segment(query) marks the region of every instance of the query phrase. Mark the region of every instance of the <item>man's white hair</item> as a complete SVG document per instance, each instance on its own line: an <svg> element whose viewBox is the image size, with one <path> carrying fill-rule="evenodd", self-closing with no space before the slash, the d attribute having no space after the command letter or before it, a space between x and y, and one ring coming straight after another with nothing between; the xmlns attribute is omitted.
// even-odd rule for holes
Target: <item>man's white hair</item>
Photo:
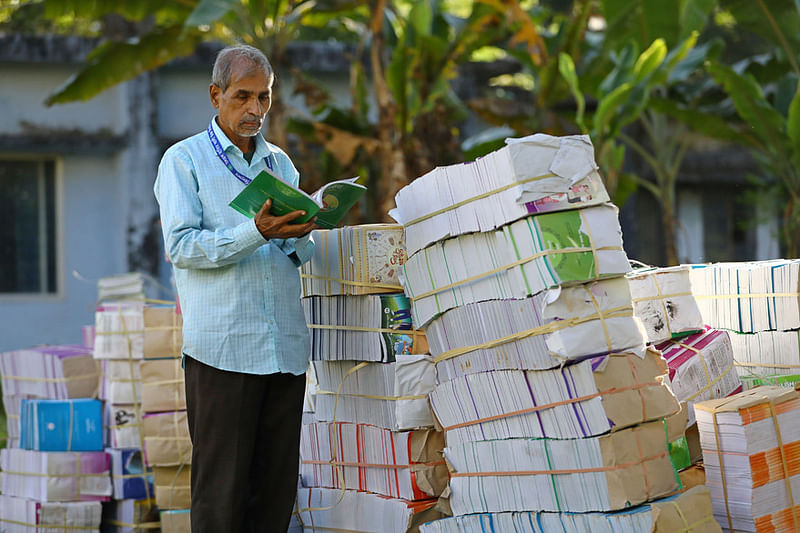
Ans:
<svg viewBox="0 0 800 533"><path fill-rule="evenodd" d="M266 75L274 79L274 73L271 65L268 59L261 51L254 47L243 44L225 47L218 53L213 67L212 78L212 83L224 91L226 91L230 84L234 64L242 60L250 64L250 68L259 68L263 69Z"/></svg>

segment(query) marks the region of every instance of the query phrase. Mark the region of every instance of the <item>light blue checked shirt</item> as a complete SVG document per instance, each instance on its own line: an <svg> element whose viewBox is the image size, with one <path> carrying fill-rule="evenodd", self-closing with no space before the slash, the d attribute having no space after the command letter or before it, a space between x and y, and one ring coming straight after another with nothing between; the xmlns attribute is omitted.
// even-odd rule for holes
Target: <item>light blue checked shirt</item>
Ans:
<svg viewBox="0 0 800 533"><path fill-rule="evenodd" d="M158 202L167 255L172 263L183 315L183 353L218 369L254 374L287 373L301 375L307 370L310 351L309 335L300 301L301 291L298 266L310 259L313 252L313 243L308 236L297 239L263 239L254 222L227 205L245 187L219 159L205 131L177 143L165 151L153 189ZM267 166L268 157L277 176L294 185L298 184L299 174L286 154L279 148L265 141L260 134L255 137L256 149L249 165L239 150L212 119L212 127L223 149L235 168L252 179Z"/></svg>

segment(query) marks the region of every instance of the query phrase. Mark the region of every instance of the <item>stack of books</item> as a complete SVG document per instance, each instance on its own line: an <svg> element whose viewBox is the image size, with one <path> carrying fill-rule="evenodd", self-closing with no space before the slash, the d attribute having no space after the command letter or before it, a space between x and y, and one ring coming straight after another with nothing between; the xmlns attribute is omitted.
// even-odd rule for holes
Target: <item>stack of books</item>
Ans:
<svg viewBox="0 0 800 533"><path fill-rule="evenodd" d="M485 172L507 174L479 176L483 186L469 193L472 182L440 201L435 191L453 191L450 167L433 172L397 193L395 214L415 243L402 270L404 289L411 302L412 326L425 331L436 366L438 384L429 397L437 420L443 427L447 446L443 452L450 468L448 503L455 516L489 513L485 520L502 520L501 513L559 513L555 520L568 524L572 512L614 512L676 493L681 484L672 463L667 418L679 412L679 404L667 386L667 368L658 352L646 350L645 328L634 312L634 301L626 275L631 269L623 248L617 208L602 201L608 197L599 182L592 195L572 195L569 187L554 188L549 176L530 180L512 195L505 188L523 169L535 178L547 172L573 184L594 184L597 170L588 138L536 136L516 141L473 165ZM529 209L528 200L537 197L555 209ZM453 531L471 531L470 526L453 521ZM438 226L423 223L436 218ZM510 160L505 166L490 162Z"/></svg>
<svg viewBox="0 0 800 533"><path fill-rule="evenodd" d="M730 330L738 374L747 388L765 384L793 386L800 381L800 358L798 348L797 332L800 328L800 295L797 290L800 282L800 259L779 259L778 260L698 265L691 265L692 288L706 323L716 328Z"/></svg>
<svg viewBox="0 0 800 533"><path fill-rule="evenodd" d="M398 431L419 428L432 427L434 423L428 402L428 396L435 384L435 370L431 357L424 355L396 354L394 363L365 365L354 361L322 361L313 363L318 385L315 396L315 416L317 420L366 423Z"/></svg>
<svg viewBox="0 0 800 533"><path fill-rule="evenodd" d="M795 390L781 387L763 386L726 398L711 400L694 404L706 472L706 483L710 489L715 518L727 531L764 531L787 532L800 530L800 470L797 459L797 452L800 448L800 397Z"/></svg>
<svg viewBox="0 0 800 533"><path fill-rule="evenodd" d="M45 532L52 531L74 533L92 530L99 531L102 513L101 503L97 501L65 502L44 502L10 496L6 494L0 494L0 528L6 533L14 533Z"/></svg>
<svg viewBox="0 0 800 533"><path fill-rule="evenodd" d="M398 293L403 291L399 280L399 270L406 258L402 227L390 224L373 224L347 227L331 230L319 230L312 233L315 243L315 252L311 260L301 266L301 275L303 296L365 295L370 294Z"/></svg>
<svg viewBox="0 0 800 533"><path fill-rule="evenodd" d="M631 270L623 248L617 208L609 203L579 210L558 212L528 217L491 232L470 234L436 243L410 256L402 268L405 292L412 302L412 316L416 327L424 327L435 317L454 307L485 300L522 298L540 293L545 289L624 275Z"/></svg>
<svg viewBox="0 0 800 533"><path fill-rule="evenodd" d="M743 386L734 367L734 355L729 332L706 327L702 332L690 335L684 338L667 341L657 345L669 367L669 378L672 390L679 401L689 403L689 425L694 424L694 411L691 407L695 402L724 397L739 393L743 390Z"/></svg>
<svg viewBox="0 0 800 533"><path fill-rule="evenodd" d="M579 513L525 512L483 513L459 516L427 523L420 527L421 533L451 533L470 532L493 533L545 533L553 531L572 533L599 532L610 533L639 533L643 532L666 533L688 532L697 533L721 533L721 528L714 518L708 489L699 485L680 495L662 499L627 510L610 513Z"/></svg>
<svg viewBox="0 0 800 533"><path fill-rule="evenodd" d="M555 368L567 362L616 351L644 355L645 348L641 323L634 316L628 284L624 278L614 278L570 287L547 290L529 298L482 301L453 308L434 319L428 324L425 331L430 350L436 362L439 379L443 381L467 374L495 370L521 369L528 370Z"/></svg>
<svg viewBox="0 0 800 533"><path fill-rule="evenodd" d="M598 173L591 142L588 136L553 137L548 135L539 134L517 139L509 139L507 146L475 161L437 168L413 181L397 193L396 200L397 207L389 214L404 226L407 251L410 256L436 241L469 233L490 231L531 214L569 210L596 205L609 201L609 197Z"/></svg>
<svg viewBox="0 0 800 533"><path fill-rule="evenodd" d="M20 416L22 400L28 398L53 399L91 398L97 395L100 371L93 358L91 348L75 345L56 345L54 346L38 346L33 348L0 353L0 375L2 379L3 404L7 418L8 447L18 447L20 438Z"/></svg>
<svg viewBox="0 0 800 533"><path fill-rule="evenodd" d="M398 274L405 257L401 226L373 225L314 231L315 256L302 268L304 307L312 339L311 388L315 392L305 415L301 436L301 487L298 493L297 516L305 530L406 531L423 519L441 516L433 507L446 484L447 470L441 455L443 436L432 429L434 422L427 399L436 381L433 361L427 353L424 335L411 329L410 303L401 291Z"/></svg>
<svg viewBox="0 0 800 533"><path fill-rule="evenodd" d="M635 314L645 325L648 343L658 343L704 330L704 323L700 310L691 290L690 267L685 265L675 267L663 268L649 268L637 270L627 275L635 308Z"/></svg>

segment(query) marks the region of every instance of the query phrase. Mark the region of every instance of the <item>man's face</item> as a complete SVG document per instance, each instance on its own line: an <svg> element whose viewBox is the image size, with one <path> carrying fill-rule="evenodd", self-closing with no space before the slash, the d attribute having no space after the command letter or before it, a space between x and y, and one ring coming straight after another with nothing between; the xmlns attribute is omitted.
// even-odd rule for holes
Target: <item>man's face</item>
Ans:
<svg viewBox="0 0 800 533"><path fill-rule="evenodd" d="M260 131L265 117L271 106L271 101L273 77L266 74L262 68L240 62L233 65L233 70L229 87L223 92L220 88L212 84L210 88L211 103L218 112L218 121L226 134L241 137L253 137Z"/></svg>

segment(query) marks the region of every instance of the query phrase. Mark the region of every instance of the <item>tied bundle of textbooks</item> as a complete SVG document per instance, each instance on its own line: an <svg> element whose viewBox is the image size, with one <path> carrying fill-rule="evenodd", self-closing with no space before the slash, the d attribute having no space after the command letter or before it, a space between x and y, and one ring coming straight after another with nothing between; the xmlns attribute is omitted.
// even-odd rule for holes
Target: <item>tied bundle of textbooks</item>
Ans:
<svg viewBox="0 0 800 533"><path fill-rule="evenodd" d="M402 293L356 296L314 296L301 299L311 337L311 360L349 360L393 362L396 354L423 353L427 347L423 334L412 329L409 300Z"/></svg>
<svg viewBox="0 0 800 533"><path fill-rule="evenodd" d="M145 533L159 528L159 515L154 501L150 499L121 499L103 504L103 533Z"/></svg>
<svg viewBox="0 0 800 533"><path fill-rule="evenodd" d="M84 399L60 400L42 400L38 399L22 400L21 417L21 432L20 447L28 450L51 451L103 451L102 405L97 399Z"/></svg>
<svg viewBox="0 0 800 533"><path fill-rule="evenodd" d="M100 372L89 348L75 345L51 345L0 353L0 374L2 378L3 405L7 419L8 442L10 447L19 446L20 436L20 417L22 400L28 398L57 399L64 400L73 398L92 397L97 395Z"/></svg>
<svg viewBox="0 0 800 533"><path fill-rule="evenodd" d="M554 288L525 299L490 300L459 306L444 313L429 323L425 331L426 338L437 365L438 380L443 382L463 375L493 370L553 368L569 361L612 352L625 352L643 355L645 348L644 332L639 321L634 316L628 285L624 278L613 278L566 288Z"/></svg>
<svg viewBox="0 0 800 533"><path fill-rule="evenodd" d="M106 304L98 306L95 313L95 339L93 355L96 359L142 359L144 343L144 319L143 312L144 306L140 303L121 302L112 304Z"/></svg>
<svg viewBox="0 0 800 533"><path fill-rule="evenodd" d="M674 493L680 488L669 457L664 424L658 421L643 424L602 436L577 439L510 439L477 441L448 446L445 450L445 458L452 467L449 502L455 515L489 512L540 510L558 512L579 512L620 510Z"/></svg>
<svg viewBox="0 0 800 533"><path fill-rule="evenodd" d="M304 425L301 436L301 473L304 485L311 487L339 488L343 486L348 489L365 491L406 500L421 500L439 496L446 486L448 477L447 469L441 455L443 444L442 433L431 430L420 430L405 432L395 432L370 425L337 422L333 423L316 423Z"/></svg>
<svg viewBox="0 0 800 533"><path fill-rule="evenodd" d="M519 438L577 438L597 435L669 416L678 411L679 407L674 397L661 380L665 377L666 369L657 351L649 351L644 359L631 355L616 355L600 357L556 369L544 371L501 371L468 375L440 384L429 396L437 419L446 432L448 445L479 440Z"/></svg>
<svg viewBox="0 0 800 533"><path fill-rule="evenodd" d="M734 354L728 332L706 327L703 332L691 335L683 339L668 341L657 345L669 367L669 379L672 390L678 399L691 405L698 401L720 398L741 392L743 388L737 374L734 370ZM690 425L694 423L694 409L688 409Z"/></svg>
<svg viewBox="0 0 800 533"><path fill-rule="evenodd" d="M715 518L727 531L772 532L788 532L800 530L800 506L797 499L800 495L800 470L797 459L797 452L800 447L800 397L795 390L765 385L727 398L711 400L695 404L695 410L703 454L707 483L710 488Z"/></svg>
<svg viewBox="0 0 800 533"><path fill-rule="evenodd" d="M691 276L692 289L698 302L705 322L713 327L745 333L753 333L763 331L780 331L800 329L800 295L797 290L800 285L800 259L779 259L768 261L693 265Z"/></svg>
<svg viewBox="0 0 800 533"><path fill-rule="evenodd" d="M419 525L443 517L442 513L435 508L436 500L408 501L360 491L347 491L343 492L339 489L315 488L299 488L297 493L299 519L305 531L333 531L389 533L405 533L418 530Z"/></svg>
<svg viewBox="0 0 800 533"><path fill-rule="evenodd" d="M523 298L553 287L624 275L631 270L623 247L617 207L608 204L579 210L558 212L525 218L493 232L465 235L432 245L410 256L403 266L404 290L411 300L413 321L417 327L423 327L438 315L457 306L492 299Z"/></svg>
<svg viewBox="0 0 800 533"><path fill-rule="evenodd" d="M40 502L1 494L0 499L0 529L5 533L55 532L62 533L93 531L100 531L102 511L100 502Z"/></svg>
<svg viewBox="0 0 800 533"><path fill-rule="evenodd" d="M684 265L676 267L637 270L627 274L636 315L646 327L648 343L657 343L680 337L703 330L704 324L697 302L692 294L690 276L690 267Z"/></svg>
<svg viewBox="0 0 800 533"><path fill-rule="evenodd" d="M730 339L735 357L735 363L740 379L747 389L762 385L784 385L793 386L800 381L800 334L796 331L767 331L751 334L744 334L731 332Z"/></svg>
<svg viewBox="0 0 800 533"><path fill-rule="evenodd" d="M542 133L522 138L506 140L506 146L473 162L439 167L413 181L396 194L396 207L389 215L405 226L408 251L410 255L439 240L468 233L490 231L531 214L574 209L607 202L609 198L597 171L592 144L588 136L553 137Z"/></svg>
<svg viewBox="0 0 800 533"><path fill-rule="evenodd" d="M147 359L168 358L180 359L182 356L181 351L183 342L182 331L183 320L178 308L173 305L147 305L143 311L144 334L143 339L143 358Z"/></svg>
<svg viewBox="0 0 800 533"><path fill-rule="evenodd" d="M714 518L708 489L699 485L680 495L662 499L628 510L611 513L559 513L543 512L483 513L448 518L424 524L420 528L420 533L455 533L470 532L493 533L547 533L551 532L574 533L599 532L608 533L641 533L645 532L660 533L721 533L721 528Z"/></svg>
<svg viewBox="0 0 800 533"><path fill-rule="evenodd" d="M402 227L398 225L382 224L350 226L331 230L317 230L311 233L316 245L313 257L301 267L302 296L358 295L403 292L399 279L399 270L406 258Z"/></svg>
<svg viewBox="0 0 800 533"><path fill-rule="evenodd" d="M433 363L428 355L397 355L395 363L358 363L346 361L325 361L313 362L318 384L315 399L315 418L320 421L336 421L369 424L397 431L434 426L427 396L435 385L435 371Z"/></svg>
<svg viewBox="0 0 800 533"><path fill-rule="evenodd" d="M45 502L96 501L108 501L112 493L110 470L110 457L104 452L43 452L10 448L0 450L0 468L2 468L2 494Z"/></svg>

